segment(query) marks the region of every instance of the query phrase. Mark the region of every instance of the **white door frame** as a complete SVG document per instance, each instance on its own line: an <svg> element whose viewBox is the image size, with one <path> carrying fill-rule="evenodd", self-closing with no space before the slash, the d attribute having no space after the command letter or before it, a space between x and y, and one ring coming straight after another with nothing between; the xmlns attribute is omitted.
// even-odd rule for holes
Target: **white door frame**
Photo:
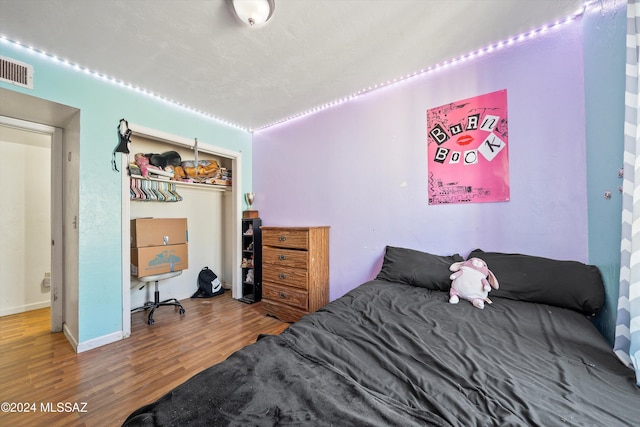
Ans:
<svg viewBox="0 0 640 427"><path fill-rule="evenodd" d="M26 131L49 135L51 139L51 186L50 190L51 196L51 284L50 289L51 297L50 310L50 327L52 332L61 332L63 327L63 267L64 240L63 235L63 170L64 166L63 157L63 146L62 129L38 123L8 117L0 116L0 124L6 126Z"/></svg>
<svg viewBox="0 0 640 427"><path fill-rule="evenodd" d="M229 228L233 237L231 262L232 268L232 298L238 299L242 296L241 271L241 222L242 198L242 152L234 151L211 145L198 141L198 151L223 157L231 160L231 169L233 173L231 221ZM129 337L131 333L131 305L130 246L130 185L128 173L128 156L122 154L120 164L122 201L121 206L122 240L122 312L123 338ZM160 141L175 145L194 149L194 140L171 134L129 122L128 126L135 135Z"/></svg>

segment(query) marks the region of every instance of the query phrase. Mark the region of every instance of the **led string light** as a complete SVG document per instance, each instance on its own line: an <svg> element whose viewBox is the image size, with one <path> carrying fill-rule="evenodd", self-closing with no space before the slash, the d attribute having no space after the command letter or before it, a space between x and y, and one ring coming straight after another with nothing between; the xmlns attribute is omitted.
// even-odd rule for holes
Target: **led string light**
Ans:
<svg viewBox="0 0 640 427"><path fill-rule="evenodd" d="M507 39L469 53L408 74L385 82L363 88L353 94L287 117L281 119L262 126L256 129L252 129L253 133L279 125L283 124L292 120L308 116L327 109L350 101L370 92L408 82L414 79L451 66L484 56L499 50L534 38L551 30L557 29L573 21L584 14L588 7L597 2L597 0L586 1L579 10L563 19L558 20L551 24L545 25L538 28Z"/></svg>
<svg viewBox="0 0 640 427"><path fill-rule="evenodd" d="M566 18L499 42L458 57L393 79L363 88L352 94L261 126L253 129L238 125L201 110L190 107L182 103L115 78L90 69L34 47L9 38L4 35L0 35L0 42L8 43L14 45L58 63L62 64L78 72L82 72L95 78L133 91L151 98L232 127L253 133L282 124L289 121L307 116L338 106L374 91L404 83L450 66L484 56L493 52L533 38L539 35L558 28L573 21L580 16L592 5L598 2L598 0L585 1L582 8Z"/></svg>
<svg viewBox="0 0 640 427"><path fill-rule="evenodd" d="M8 43L26 50L30 53L36 54L68 67L73 70L79 72L89 75L99 80L104 81L149 97L155 100L183 109L187 111L238 129L251 132L251 130L247 128L220 118L204 111L185 105L185 104L163 96L140 87L123 81L100 72L95 71L72 62L58 56L31 46L9 38L4 35L0 35L0 41L4 43Z"/></svg>

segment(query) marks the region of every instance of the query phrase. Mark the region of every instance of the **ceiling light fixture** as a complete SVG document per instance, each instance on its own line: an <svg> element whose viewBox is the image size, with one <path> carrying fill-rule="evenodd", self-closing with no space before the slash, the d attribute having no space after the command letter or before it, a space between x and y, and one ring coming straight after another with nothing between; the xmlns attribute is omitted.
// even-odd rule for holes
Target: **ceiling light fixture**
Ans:
<svg viewBox="0 0 640 427"><path fill-rule="evenodd" d="M234 15L244 23L252 27L258 27L265 24L271 17L275 9L275 0L227 0L227 2Z"/></svg>

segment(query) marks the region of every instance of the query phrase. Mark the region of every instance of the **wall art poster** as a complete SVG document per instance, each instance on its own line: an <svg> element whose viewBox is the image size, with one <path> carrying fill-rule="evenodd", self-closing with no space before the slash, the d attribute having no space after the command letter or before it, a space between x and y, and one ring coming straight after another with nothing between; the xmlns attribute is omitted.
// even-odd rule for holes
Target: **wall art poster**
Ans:
<svg viewBox="0 0 640 427"><path fill-rule="evenodd" d="M427 110L428 178L428 205L456 203L474 203L508 201L510 196L509 181L507 92L506 89L470 98Z"/></svg>

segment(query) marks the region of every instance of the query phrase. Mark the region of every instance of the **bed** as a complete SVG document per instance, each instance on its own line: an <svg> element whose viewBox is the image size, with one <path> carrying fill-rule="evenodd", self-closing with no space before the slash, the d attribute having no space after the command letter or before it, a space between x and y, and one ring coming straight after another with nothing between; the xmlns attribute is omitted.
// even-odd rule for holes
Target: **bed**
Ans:
<svg viewBox="0 0 640 427"><path fill-rule="evenodd" d="M151 404L139 408L126 419L124 426L169 425L247 426L296 425L331 426L625 426L640 425L640 388L636 387L634 373L620 362L589 319L603 306L604 292L599 269L577 262L476 250L469 255L483 258L500 282L500 289L490 292L493 303L480 310L466 301L448 304L449 264L463 259L458 255L445 256L388 246L379 276L304 318L277 336L260 336L256 342L231 355L227 360L204 370Z"/></svg>

